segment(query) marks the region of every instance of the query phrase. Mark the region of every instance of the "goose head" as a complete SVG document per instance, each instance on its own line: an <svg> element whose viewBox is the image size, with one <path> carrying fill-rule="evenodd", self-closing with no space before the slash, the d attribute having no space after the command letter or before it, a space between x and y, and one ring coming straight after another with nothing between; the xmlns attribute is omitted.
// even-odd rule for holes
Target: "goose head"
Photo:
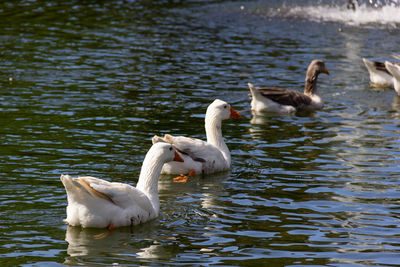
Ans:
<svg viewBox="0 0 400 267"><path fill-rule="evenodd" d="M227 102L217 99L216 98L208 107L206 113L206 119L210 119L212 118L218 120L223 120L231 118L241 118L240 114L231 107Z"/></svg>
<svg viewBox="0 0 400 267"><path fill-rule="evenodd" d="M320 73L323 73L329 75L329 72L326 67L324 61L320 60L316 59L318 60L313 60L310 64L307 70L307 78L317 77Z"/></svg>
<svg viewBox="0 0 400 267"><path fill-rule="evenodd" d="M313 60L310 64L307 70L306 77L305 82L306 80L305 86L304 93L308 95L312 95L316 93L317 87L317 82L318 76L321 72L322 73L329 75L329 72L326 67L324 61L320 60L316 59L318 60Z"/></svg>
<svg viewBox="0 0 400 267"><path fill-rule="evenodd" d="M183 162L184 161L181 157L176 151L172 144L162 142L158 142L153 145L150 150L154 153L151 153L153 158L158 158L159 162L165 163L173 161Z"/></svg>

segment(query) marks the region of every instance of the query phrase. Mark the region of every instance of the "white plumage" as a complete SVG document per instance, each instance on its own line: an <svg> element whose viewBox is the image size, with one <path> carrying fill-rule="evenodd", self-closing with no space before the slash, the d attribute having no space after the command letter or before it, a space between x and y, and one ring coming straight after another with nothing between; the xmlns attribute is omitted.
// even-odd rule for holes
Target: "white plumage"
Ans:
<svg viewBox="0 0 400 267"><path fill-rule="evenodd" d="M153 138L153 143L162 142L173 144L184 160L184 162L170 162L165 164L162 170L162 173L171 174L179 174L188 173L194 170L197 174L206 173L204 174L227 170L230 168L231 162L230 152L223 139L221 127L222 120L230 118L240 118L240 114L233 110L229 104L222 100L216 99L213 103L208 106L205 118L205 129L207 138L207 142L197 139L181 136L173 136L168 134L163 137L155 136Z"/></svg>
<svg viewBox="0 0 400 267"><path fill-rule="evenodd" d="M138 182L136 188L127 184L106 181L94 177L86 176L74 178L68 175L61 175L61 180L66 190L68 202L66 223L72 226L92 227L101 228L109 227L110 228L124 226L134 225L148 221L158 216L159 212L158 181L163 164L172 160L183 161L170 144L160 143L153 145L148 152L144 160Z"/></svg>
<svg viewBox="0 0 400 267"><path fill-rule="evenodd" d="M363 58L363 61L369 73L370 78L370 82L372 86L380 88L389 87L393 86L393 78L391 74L389 73L384 64L380 62L367 60L366 58Z"/></svg>
<svg viewBox="0 0 400 267"><path fill-rule="evenodd" d="M385 66L386 68L393 77L393 86L397 94L400 95L400 66L399 64L395 64L388 61L385 61Z"/></svg>

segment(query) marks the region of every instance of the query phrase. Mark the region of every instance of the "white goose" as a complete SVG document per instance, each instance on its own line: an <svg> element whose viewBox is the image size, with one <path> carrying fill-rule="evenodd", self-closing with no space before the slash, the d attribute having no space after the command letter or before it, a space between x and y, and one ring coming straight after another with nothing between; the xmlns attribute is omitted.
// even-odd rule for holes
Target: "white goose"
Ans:
<svg viewBox="0 0 400 267"><path fill-rule="evenodd" d="M397 94L400 96L400 64L398 63L393 63L386 61L384 62L385 66L388 71L393 77L393 86Z"/></svg>
<svg viewBox="0 0 400 267"><path fill-rule="evenodd" d="M89 176L73 178L68 175L61 175L61 180L66 190L68 202L67 211L67 217L64 221L72 226L76 226L102 228L108 227L110 229L117 227L134 225L148 221L158 216L159 210L158 182L162 167L166 162L175 161L184 161L177 153L171 144L159 143L152 146L145 156L136 188L130 185L121 183L111 182Z"/></svg>
<svg viewBox="0 0 400 267"><path fill-rule="evenodd" d="M317 83L318 75L321 73L329 74L324 62L321 60L313 60L308 67L306 75L304 93L275 87L268 87L256 88L250 82L248 85L250 89L252 101L251 102L251 109L256 112L267 111L267 112L288 113L292 113L298 110L311 110L318 109L323 107L323 102L317 91Z"/></svg>
<svg viewBox="0 0 400 267"><path fill-rule="evenodd" d="M380 88L389 87L393 86L393 77L386 68L384 63L376 61L372 61L368 60L365 58L363 58L363 61L369 73L370 78L370 82L372 86Z"/></svg>
<svg viewBox="0 0 400 267"><path fill-rule="evenodd" d="M165 164L162 169L162 173L169 174L190 174L187 176L182 175L174 180L177 182L185 182L190 175L199 174L205 174L227 170L231 167L231 157L230 152L222 137L221 124L223 120L230 118L240 118L239 113L232 109L231 105L221 100L217 99L208 106L205 117L205 129L207 138L207 142L197 139L181 136L173 136L168 134L163 137L155 136L153 138L153 143L162 142L173 144L184 160L184 162L170 162Z"/></svg>

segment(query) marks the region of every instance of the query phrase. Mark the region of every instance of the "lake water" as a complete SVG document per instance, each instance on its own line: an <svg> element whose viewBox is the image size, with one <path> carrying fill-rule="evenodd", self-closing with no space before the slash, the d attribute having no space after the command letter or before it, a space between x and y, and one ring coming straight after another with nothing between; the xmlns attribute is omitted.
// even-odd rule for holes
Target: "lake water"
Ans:
<svg viewBox="0 0 400 267"><path fill-rule="evenodd" d="M346 9L346 1L140 1L34 1L1 1L0 6L0 86L0 195L0 253L2 266L46 266L69 265L103 266L172 265L264 265L268 266L321 265L340 266L375 265L400 265L400 99L391 88L372 89L361 57L392 61L392 54L400 53L400 7L390 0L377 10L363 4L354 11ZM231 172L192 178L186 183L174 183L171 176L161 176L160 185L161 212L157 219L139 226L120 228L108 233L101 229L68 228L62 221L66 216L66 193L59 179L61 174L89 175L112 181L136 184L142 161L151 144L151 136L169 133L204 138L204 114L208 105L217 97L226 101L242 114L243 119L223 121L223 134L232 154ZM278 86L302 91L307 64L314 58L324 59L331 75L320 75L319 88L326 105L321 111L284 116L268 114L257 116L251 114L247 84Z"/></svg>

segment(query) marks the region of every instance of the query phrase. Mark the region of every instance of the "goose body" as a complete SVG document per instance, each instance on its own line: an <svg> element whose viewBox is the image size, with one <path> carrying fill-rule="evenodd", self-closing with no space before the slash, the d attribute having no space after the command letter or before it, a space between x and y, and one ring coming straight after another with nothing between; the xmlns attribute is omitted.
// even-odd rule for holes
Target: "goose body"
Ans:
<svg viewBox="0 0 400 267"><path fill-rule="evenodd" d="M372 61L368 60L365 58L363 58L363 61L369 73L370 78L370 82L372 86L380 88L389 87L393 86L393 77L391 73L389 72L384 63L376 61Z"/></svg>
<svg viewBox="0 0 400 267"><path fill-rule="evenodd" d="M164 142L172 144L184 160L184 162L170 162L165 164L162 169L162 173L169 174L180 174L187 173L194 171L199 174L205 174L227 170L231 167L231 159L230 152L222 137L221 125L223 120L230 118L240 118L240 114L233 110L229 104L222 100L216 99L213 103L208 106L205 118L205 126L207 141L183 136L173 136L168 134L163 137L155 136L153 138L153 143Z"/></svg>
<svg viewBox="0 0 400 267"><path fill-rule="evenodd" d="M78 177L74 178L68 175L61 175L61 180L66 190L68 202L67 211L67 218L63 221L72 226L76 226L102 228L109 227L109 228L134 225L148 221L157 217L159 213L158 180L164 163L175 160L182 161L182 158L178 155L170 144L160 143L152 146L146 155L143 163L138 182L136 187L122 183L110 182L93 177L88 176Z"/></svg>
<svg viewBox="0 0 400 267"><path fill-rule="evenodd" d="M396 63L397 64L387 61L386 60L384 64L389 73L392 75L393 79L393 86L397 94L400 95L400 64Z"/></svg>
<svg viewBox="0 0 400 267"><path fill-rule="evenodd" d="M323 102L317 91L317 83L318 75L321 73L329 74L328 70L327 70L323 61L319 60L313 60L307 69L304 93L275 87L266 87L256 88L250 83L248 83L251 95L251 109L256 112L265 111L279 113L292 113L301 110L315 110L323 107Z"/></svg>

